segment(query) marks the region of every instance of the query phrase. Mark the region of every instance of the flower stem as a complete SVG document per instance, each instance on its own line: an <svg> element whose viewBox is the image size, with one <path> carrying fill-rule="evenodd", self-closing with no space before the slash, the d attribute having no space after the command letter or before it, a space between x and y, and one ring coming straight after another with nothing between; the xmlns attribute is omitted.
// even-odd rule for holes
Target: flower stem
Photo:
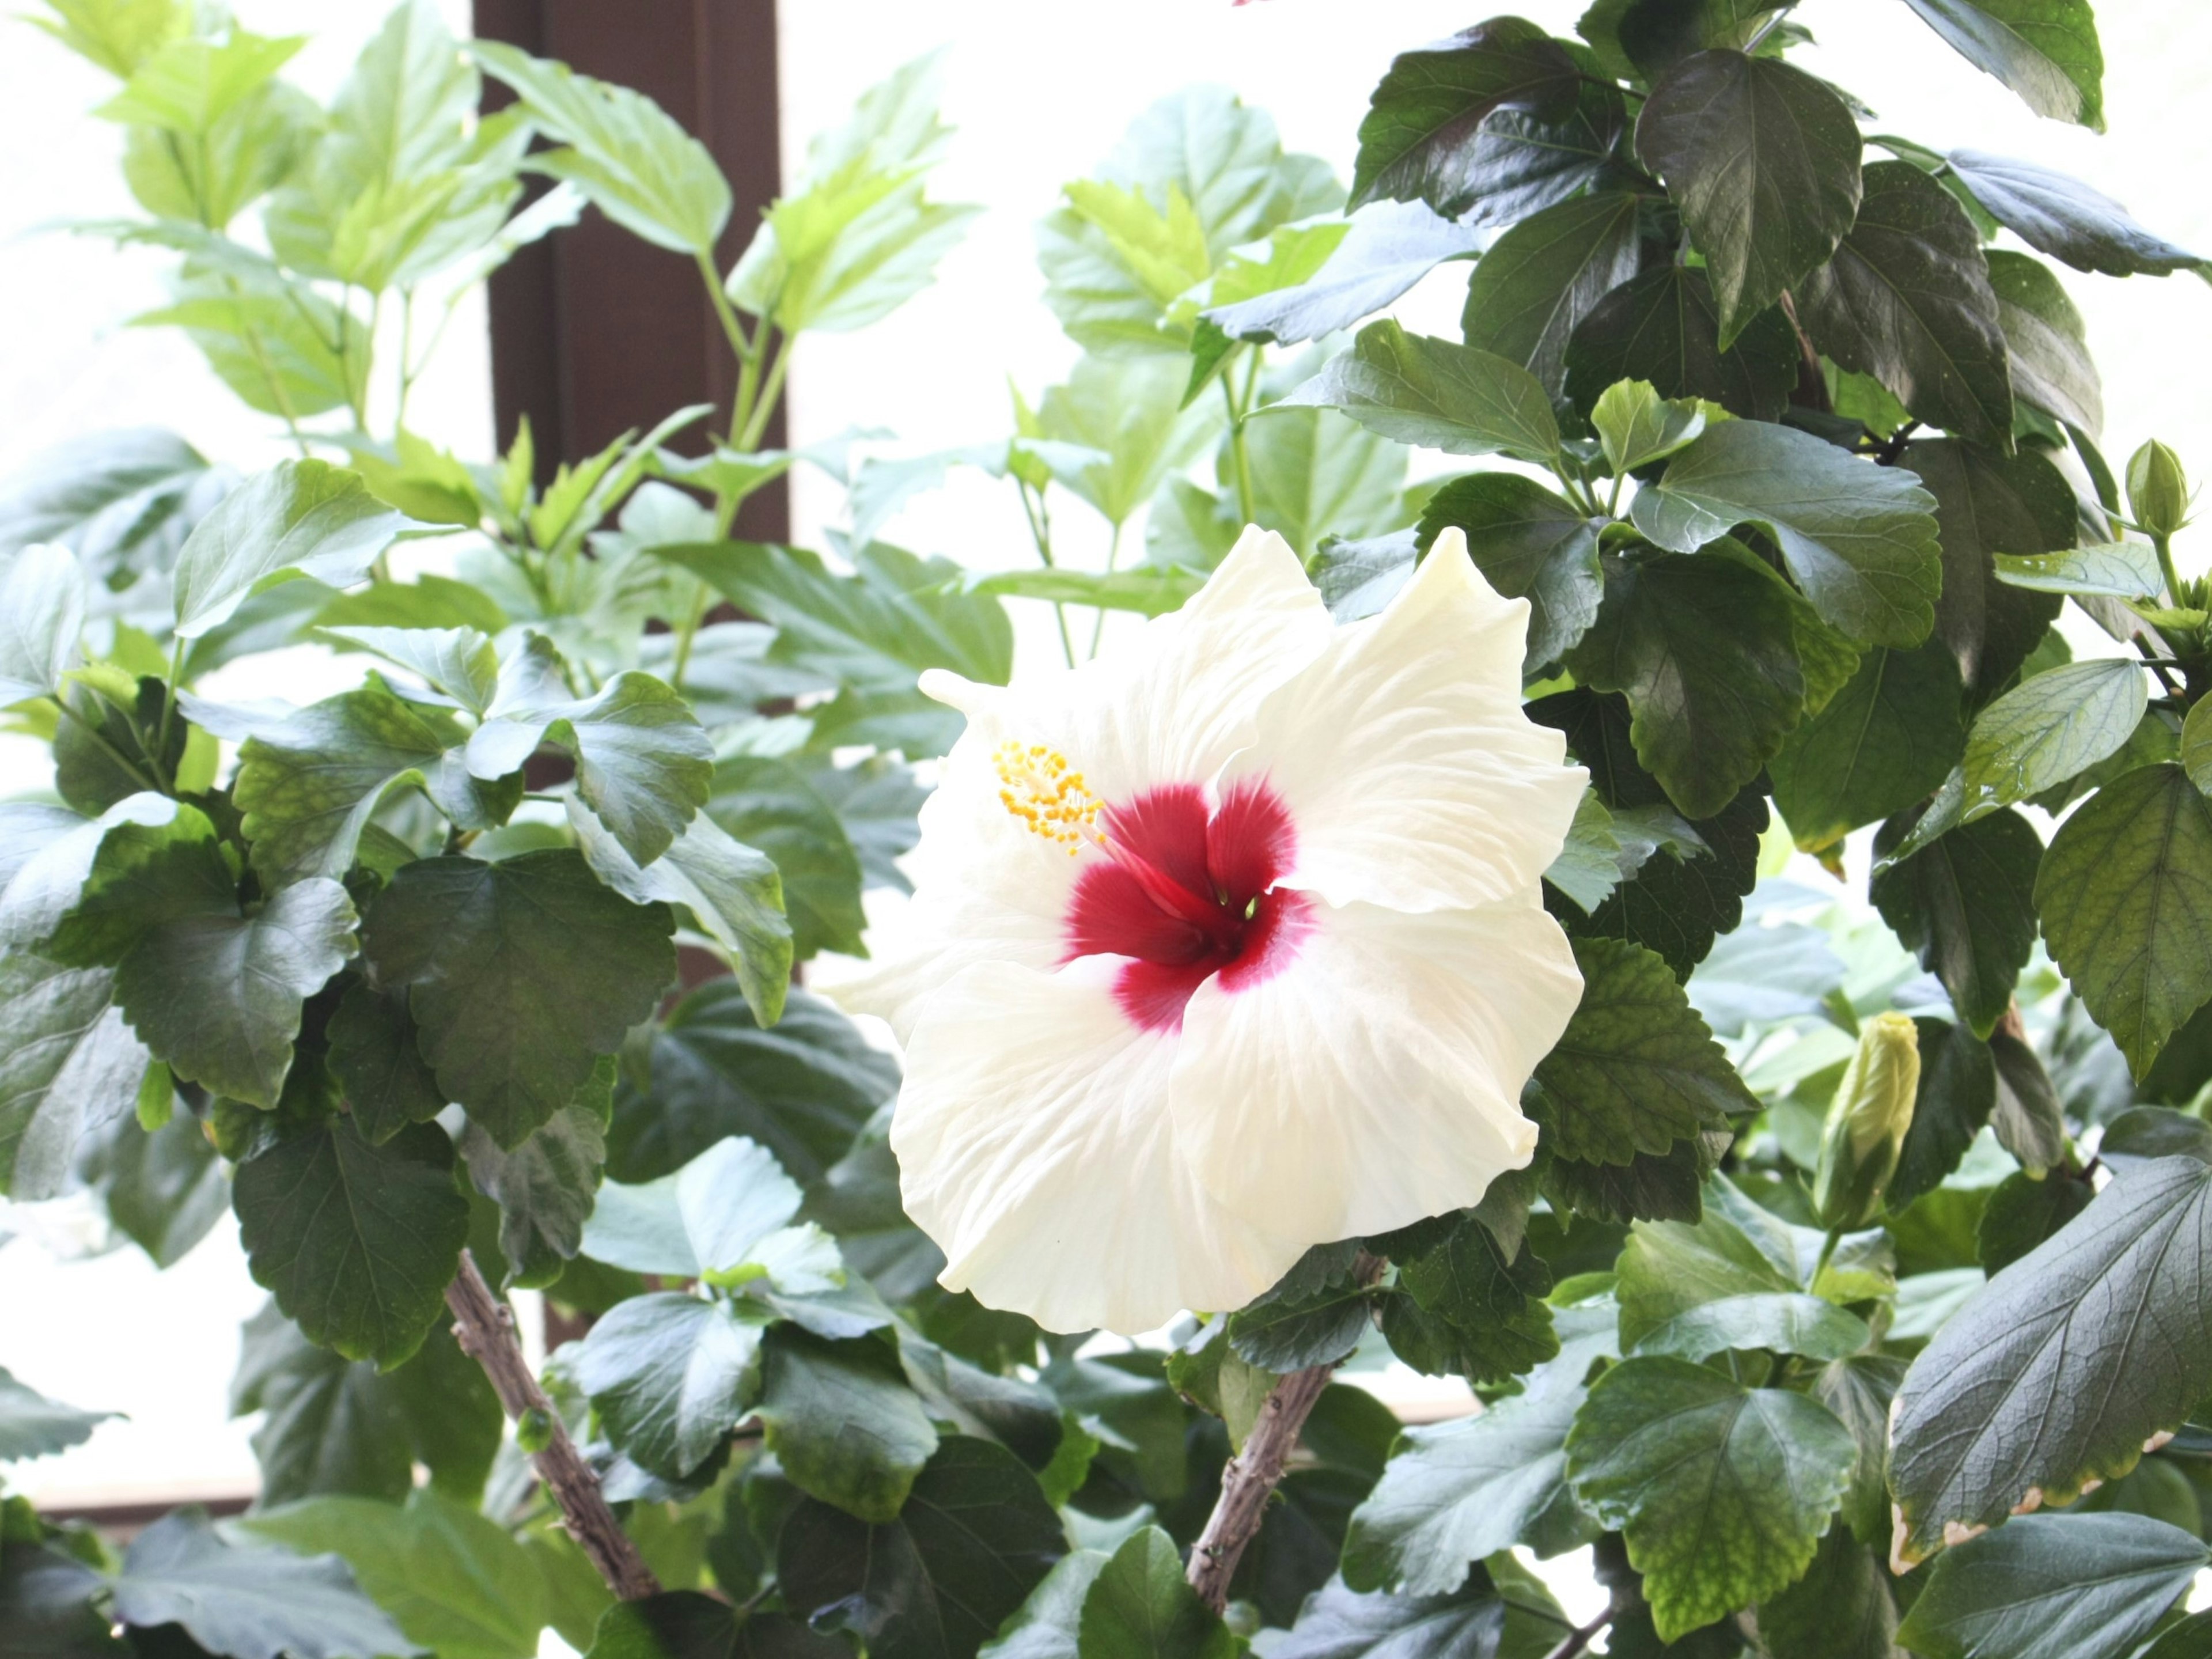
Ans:
<svg viewBox="0 0 2212 1659"><path fill-rule="evenodd" d="M566 1527L618 1599L634 1601L659 1593L662 1587L606 1504L596 1474L582 1458L556 1411L531 1372L514 1332L511 1314L495 1297L466 1249L462 1250L455 1278L445 1291L458 1345L483 1367L508 1416L519 1419L534 1410L550 1425L545 1448L531 1455L533 1465L562 1512Z"/></svg>
<svg viewBox="0 0 2212 1659"><path fill-rule="evenodd" d="M2170 536L2151 532L2151 538L2166 586L2169 605L2177 608L2182 607L2184 590L2172 554Z"/></svg>

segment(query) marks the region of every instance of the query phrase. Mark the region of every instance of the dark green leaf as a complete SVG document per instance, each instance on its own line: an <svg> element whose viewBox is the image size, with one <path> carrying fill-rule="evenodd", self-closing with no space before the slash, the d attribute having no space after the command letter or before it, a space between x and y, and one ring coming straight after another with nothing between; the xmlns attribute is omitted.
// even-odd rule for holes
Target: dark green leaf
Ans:
<svg viewBox="0 0 2212 1659"><path fill-rule="evenodd" d="M1849 831L1905 810L1935 791L1958 762L1966 744L1956 659L1941 640L1933 639L1908 652L1878 647L1868 652L1847 684L1786 738L1770 764L1775 804L1802 850L1818 851L1841 840Z"/></svg>
<svg viewBox="0 0 2212 1659"><path fill-rule="evenodd" d="M2135 1514L2031 1516L1954 1547L1939 1559L1898 1634L1899 1641L1928 1659L2111 1659L2133 1651L2211 1558L2201 1540L2178 1528Z"/></svg>
<svg viewBox="0 0 2212 1659"><path fill-rule="evenodd" d="M1478 25L1431 47L1401 54L1376 88L1360 129L1351 207L1379 198L1423 199L1441 216L1455 219L1476 202L1486 187L1480 133L1490 114L1503 108L1524 112L1547 122L1563 120L1574 110L1579 88L1577 67L1564 48L1524 19L1504 17Z"/></svg>
<svg viewBox="0 0 2212 1659"><path fill-rule="evenodd" d="M11 951L0 959L0 1188L22 1202L59 1196L66 1190L83 1139L131 1115L150 1058L114 1003L112 971L103 968L68 970L26 951Z"/></svg>
<svg viewBox="0 0 2212 1659"><path fill-rule="evenodd" d="M2065 1161L2069 1146L2067 1125L2057 1092L2039 1056L2024 1037L2000 1029L1990 1035L1990 1050L1996 1066L1996 1098L1990 1121L1996 1139L2030 1174L2041 1174Z"/></svg>
<svg viewBox="0 0 2212 1659"><path fill-rule="evenodd" d="M83 1443L100 1423L119 1415L115 1413L84 1410L45 1397L0 1367L0 1464L44 1456Z"/></svg>
<svg viewBox="0 0 2212 1659"><path fill-rule="evenodd" d="M1590 630L1568 655L1568 665L1582 683L1597 690L1625 692L1633 714L1631 733L1638 761L1662 784L1674 804L1692 820L1718 813L1765 766L1798 719L1804 693L1786 595L1769 574L1722 558L1656 556L1619 563L1608 572L1604 602Z"/></svg>
<svg viewBox="0 0 2212 1659"><path fill-rule="evenodd" d="M1889 1405L1906 1370L1904 1361L1877 1354L1855 1356L1824 1365L1813 1379L1813 1394L1851 1431L1858 1449L1851 1483L1839 1516L1863 1545L1886 1544L1891 1529L1887 1478Z"/></svg>
<svg viewBox="0 0 2212 1659"><path fill-rule="evenodd" d="M1566 354L1566 391L1575 406L1587 416L1607 388L1623 380L1648 381L1666 398L1708 398L1746 419L1778 420L1797 380L1801 352L1794 331L1778 307L1755 314L1725 349L1719 343L1717 309L1706 271L1668 263L1636 276L1600 301L1571 334Z"/></svg>
<svg viewBox="0 0 2212 1659"><path fill-rule="evenodd" d="M1613 1224L1653 1219L1695 1221L1702 1212L1701 1186L1717 1165L1732 1136L1720 1132L1677 1142L1663 1155L1639 1154L1626 1167L1557 1159L1547 1166L1542 1177L1545 1194L1556 1207Z"/></svg>
<svg viewBox="0 0 2212 1659"><path fill-rule="evenodd" d="M1186 1581L1182 1559L1173 1540L1157 1527L1145 1527L1128 1537L1098 1573L1081 1604L1077 1650L1080 1659L1231 1659L1237 1640Z"/></svg>
<svg viewBox="0 0 2212 1659"><path fill-rule="evenodd" d="M747 1412L748 1378L760 1345L761 1326L741 1319L730 1304L673 1292L655 1292L623 1301L598 1320L568 1363L577 1386L591 1399L610 1442L628 1458L665 1480L679 1481L706 1461Z"/></svg>
<svg viewBox="0 0 2212 1659"><path fill-rule="evenodd" d="M1967 60L2008 86L2039 115L2075 122L2101 131L2104 125L2101 99L2102 55L2088 0L1908 0L1913 9Z"/></svg>
<svg viewBox="0 0 2212 1659"><path fill-rule="evenodd" d="M289 575L304 576L341 588L360 580L406 521L371 496L357 475L317 460L286 461L240 486L197 526L179 552L174 574L176 631L181 638L198 638L225 622L250 594Z"/></svg>
<svg viewBox="0 0 2212 1659"><path fill-rule="evenodd" d="M1574 1627L1536 1579L1508 1558L1495 1558L1455 1593L1421 1596L1353 1593L1339 1582L1328 1583L1309 1600L1292 1628L1273 1643L1281 1659L1545 1659Z"/></svg>
<svg viewBox="0 0 2212 1659"><path fill-rule="evenodd" d="M1456 1590L1466 1581L1472 1564L1522 1544L1547 1557L1586 1542L1595 1529L1565 1486L1565 1438L1587 1394L1583 1382L1594 1362L1617 1355L1612 1306L1602 1302L1558 1313L1562 1352L1532 1372L1522 1392L1499 1401L1473 1417L1407 1430L1380 1481L1352 1516L1342 1555L1346 1584L1421 1596Z"/></svg>
<svg viewBox="0 0 2212 1659"><path fill-rule="evenodd" d="M115 1118L80 1149L79 1174L99 1194L111 1224L143 1249L158 1268L176 1265L205 1237L229 1206L229 1180L224 1164L196 1118L180 1109L161 1128L147 1133L135 1115ZM168 1079L149 1077L149 1088L169 1090Z"/></svg>
<svg viewBox="0 0 2212 1659"><path fill-rule="evenodd" d="M1916 1020L1921 1066L1914 1115L1887 1190L1887 1202L1899 1211L1941 1184L1956 1168L1996 1105L1996 1076L1990 1048L1966 1025L1931 1018Z"/></svg>
<svg viewBox="0 0 2212 1659"><path fill-rule="evenodd" d="M131 1543L112 1589L116 1616L137 1627L176 1624L204 1649L236 1659L367 1659L422 1652L358 1589L352 1572L334 1555L301 1559L282 1550L232 1548L219 1539L204 1510L186 1508L158 1520Z"/></svg>
<svg viewBox="0 0 2212 1659"><path fill-rule="evenodd" d="M664 905L636 906L599 884L578 853L547 849L491 864L450 855L404 866L374 902L362 930L366 955L380 985L407 988L420 1048L447 1097L461 1104L504 1146L513 1148L574 1098L600 1055L616 1052L629 1027L648 1017L674 973L671 916Z"/></svg>
<svg viewBox="0 0 2212 1659"><path fill-rule="evenodd" d="M1850 225L1860 204L1860 137L1850 112L1830 87L1787 64L1722 49L1698 53L1673 68L1655 87L1637 123L1637 149L1647 165L1664 180L1711 271L1718 303L1720 343L1724 348L1786 289L1828 258Z"/></svg>
<svg viewBox="0 0 2212 1659"><path fill-rule="evenodd" d="M1005 1448L966 1437L946 1437L918 1478L897 1521L876 1528L817 1500L803 1502L785 1523L778 1547L778 1578L784 1600L795 1611L857 1634L877 1659L969 1659L1015 1611L1066 1548L1060 1522L1031 1475Z"/></svg>
<svg viewBox="0 0 2212 1659"><path fill-rule="evenodd" d="M1917 1560L1942 1546L1952 1526L1995 1526L2033 1495L2048 1505L2069 1503L2088 1481L2114 1480L2136 1466L2147 1438L2177 1427L2212 1384L2212 1334L2202 1301L2190 1287L2212 1238L2212 1166L2185 1154L2124 1168L2080 1217L1996 1277L1940 1331L1906 1376L1893 1418L1892 1482L1901 1508L1899 1555Z"/></svg>
<svg viewBox="0 0 2212 1659"><path fill-rule="evenodd" d="M1894 1659L1897 1613L1882 1565L1875 1553L1839 1526L1832 1528L1821 1541L1810 1569L1796 1583L1759 1605L1755 1613L1761 1648L1774 1659Z"/></svg>
<svg viewBox="0 0 2212 1659"><path fill-rule="evenodd" d="M861 866L834 808L816 792L795 766L785 759L738 755L718 765L705 815L740 844L757 849L775 862L796 957L803 961L827 949L851 955L860 950Z"/></svg>
<svg viewBox="0 0 2212 1659"><path fill-rule="evenodd" d="M810 1495L867 1522L886 1524L896 1520L916 1478L939 1443L915 1394L906 1385L891 1351L872 1338L834 1343L786 1324L771 1331L765 1342L763 1392L757 1412L766 1426L767 1442L788 1478Z"/></svg>
<svg viewBox="0 0 2212 1659"><path fill-rule="evenodd" d="M898 1091L899 1071L890 1058L866 1042L850 1022L829 1003L794 989L781 1023L769 1030L759 1027L732 982L714 981L697 988L677 1006L647 1050L645 1078L624 1082L609 1139L609 1171L616 1179L636 1182L670 1174L728 1135L745 1136L768 1147L793 1177L811 1188L844 1155L873 1113Z"/></svg>
<svg viewBox="0 0 2212 1659"><path fill-rule="evenodd" d="M1915 441L1905 450L1905 461L1934 496L1943 571L1942 590L1936 605L1936 633L1955 654L1972 706L1984 703L2015 675L2058 613L2056 600L2028 595L1994 579L1994 556L2047 553L2071 547L2079 535L2073 489L2046 456L2029 448L2008 457L1954 440Z"/></svg>
<svg viewBox="0 0 2212 1659"><path fill-rule="evenodd" d="M2087 349L2084 321L2054 272L2032 257L2007 250L1988 249L1984 253L2008 351L2014 396L2055 418L2094 434L2101 434L2104 412L2100 375Z"/></svg>
<svg viewBox="0 0 2212 1659"><path fill-rule="evenodd" d="M2052 955L2100 1024L2112 1034L2140 1079L2175 1029L2212 995L2212 965L2198 945L2212 922L2212 809L2178 764L2164 763L2136 769L2108 784L2063 825L2045 855L2034 896Z"/></svg>
<svg viewBox="0 0 2212 1659"><path fill-rule="evenodd" d="M1663 1156L1676 1142L1725 1126L1729 1114L1753 1112L1757 1105L1662 960L1638 945L1608 939L1577 940L1574 951L1585 983L1582 1000L1559 1042L1537 1068L1528 1107L1541 1127L1544 1145L1559 1158L1626 1165L1639 1152Z"/></svg>
<svg viewBox="0 0 2212 1659"><path fill-rule="evenodd" d="M312 1339L355 1359L368 1358L388 1369L414 1352L437 1317L467 1233L467 1205L452 1184L453 1147L442 1130L428 1124L409 1126L380 1146L371 1146L346 1120L332 1118L289 1133L240 1166L234 1199L250 1269Z"/></svg>
<svg viewBox="0 0 2212 1659"><path fill-rule="evenodd" d="M1524 1242L1508 1252L1491 1228L1471 1212L1462 1215L1439 1242L1399 1263L1398 1293L1382 1306L1382 1330L1394 1352L1416 1369L1431 1375L1463 1375L1474 1382L1498 1382L1557 1356L1561 1350L1544 1297L1552 1288L1551 1273Z"/></svg>
<svg viewBox="0 0 2212 1659"><path fill-rule="evenodd" d="M410 1492L404 1508L362 1498L322 1497L260 1511L242 1524L251 1534L301 1554L339 1557L349 1566L364 1592L391 1614L405 1637L447 1659L533 1659L548 1616L546 1586L536 1563L501 1526L428 1490Z"/></svg>
<svg viewBox="0 0 2212 1659"><path fill-rule="evenodd" d="M1877 872L1869 883L1869 895L1893 931L1943 983L1961 1022L1985 1038L2005 1012L2035 942L2037 922L2032 893L2044 849L2033 828L2015 811L2005 811L1954 830L1911 858ZM1911 826L1901 817L1884 825L1876 840L1876 858L1894 848Z"/></svg>
<svg viewBox="0 0 2212 1659"><path fill-rule="evenodd" d="M1340 1360L1352 1352L1370 1326L1370 1306L1365 1288L1348 1279L1308 1294L1287 1297L1273 1292L1229 1317L1228 1337L1237 1356L1261 1370L1281 1374Z"/></svg>
<svg viewBox="0 0 2212 1659"><path fill-rule="evenodd" d="M745 1612L703 1592L679 1589L611 1606L600 1618L586 1659L835 1659L848 1650L835 1638L819 1635L785 1614L773 1612Z"/></svg>
<svg viewBox="0 0 2212 1659"><path fill-rule="evenodd" d="M509 1284L534 1288L553 1283L580 1247L584 1224L592 1208L605 1158L605 1118L590 1106L565 1106L512 1151L503 1149L478 1123L470 1122L459 1146L476 1188L501 1206L500 1239ZM605 1061L611 1087L613 1066Z"/></svg>
<svg viewBox="0 0 2212 1659"><path fill-rule="evenodd" d="M2012 398L2004 337L1976 229L1955 200L1935 179L1907 161L1876 161L1864 169L1864 200L1832 260L1807 275L1796 295L1801 319L1816 346L1843 368L1875 376L1917 420L2007 451L2012 444Z"/></svg>
<svg viewBox="0 0 2212 1659"><path fill-rule="evenodd" d="M407 1122L428 1122L443 1110L448 1100L417 1048L417 1035L404 990L378 991L359 981L349 987L326 1025L327 1066L343 1091L357 1129L373 1144L386 1141Z"/></svg>
<svg viewBox="0 0 2212 1659"><path fill-rule="evenodd" d="M1824 619L1857 640L1908 649L1928 636L1942 575L1932 499L1909 474L1871 465L1802 432L1751 421L1720 422L1673 459L1659 484L1640 490L1632 507L1638 527L1664 548L1689 553L1747 522L1757 522L1774 537L1793 575Z"/></svg>
<svg viewBox="0 0 2212 1659"><path fill-rule="evenodd" d="M58 1547L19 1540L0 1547L0 1619L24 1659L131 1659L137 1650L112 1629L112 1621L94 1607L93 1598L105 1585L100 1575Z"/></svg>
<svg viewBox="0 0 2212 1659"><path fill-rule="evenodd" d="M1489 471L1452 479L1428 500L1418 527L1419 544L1425 551L1446 528L1459 528L1466 536L1468 553L1492 587L1507 598L1528 598L1531 604L1525 663L1533 670L1556 660L1583 635L1597 615L1603 586L1598 555L1600 521L1586 517L1560 495L1517 474Z"/></svg>
<svg viewBox="0 0 2212 1659"><path fill-rule="evenodd" d="M2088 1182L2059 1175L2037 1179L2021 1170L2009 1176L1991 1193L1978 1228L1979 1260L1985 1271L1993 1276L2046 1242L2087 1207L2094 1195Z"/></svg>
<svg viewBox="0 0 2212 1659"><path fill-rule="evenodd" d="M1522 364L1551 392L1563 386L1567 339L1603 296L1637 275L1640 254L1639 219L1643 199L1632 193L1615 192L1577 198L1557 204L1522 220L1495 241L1476 263L1462 317L1464 342Z"/></svg>
<svg viewBox="0 0 2212 1659"><path fill-rule="evenodd" d="M1350 351L1329 360L1318 374L1279 401L1280 406L1338 408L1383 437L1468 455L1499 453L1541 462L1557 454L1560 440L1548 397L1541 384L1521 365L1491 352L1404 331L1395 320L1383 319L1362 329Z"/></svg>
<svg viewBox="0 0 2212 1659"><path fill-rule="evenodd" d="M1849 1486L1857 1451L1850 1431L1820 1405L1803 1396L1775 1389L1748 1389L1715 1370L1669 1357L1627 1359L1599 1378L1567 1439L1569 1475L1577 1498L1607 1527L1623 1530L1662 1639L1670 1640L1778 1591L1803 1574Z"/></svg>
<svg viewBox="0 0 2212 1659"><path fill-rule="evenodd" d="M1953 151L1948 162L1957 176L1996 218L2032 246L2079 270L2117 276L2141 273L2163 275L2174 270L2203 268L2203 259L2148 233L2116 201L2078 180L2034 164L1972 149Z"/></svg>
<svg viewBox="0 0 2212 1659"><path fill-rule="evenodd" d="M1485 240L1478 231L1440 216L1419 202L1378 206L1357 216L1322 267L1304 282L1229 304L1217 303L1202 315L1234 340L1264 340L1287 345L1318 338L1350 326L1389 304L1439 264L1474 254Z"/></svg>

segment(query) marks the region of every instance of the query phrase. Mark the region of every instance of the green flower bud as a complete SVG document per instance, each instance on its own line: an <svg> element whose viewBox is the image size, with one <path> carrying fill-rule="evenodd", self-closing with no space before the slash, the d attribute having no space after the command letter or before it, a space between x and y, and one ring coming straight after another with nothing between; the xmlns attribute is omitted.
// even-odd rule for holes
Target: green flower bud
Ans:
<svg viewBox="0 0 2212 1659"><path fill-rule="evenodd" d="M2172 536L2187 522L2190 502L2189 483L2179 459L2168 447L2154 439L2144 443L2135 453L2127 465L2126 483L2131 513L2136 522L2153 536Z"/></svg>
<svg viewBox="0 0 2212 1659"><path fill-rule="evenodd" d="M1878 1212L1912 1119L1920 1071L1917 1028L1909 1016L1884 1011L1863 1025L1858 1048L1849 1063L1827 1114L1812 1195L1820 1224L1834 1230L1865 1226Z"/></svg>

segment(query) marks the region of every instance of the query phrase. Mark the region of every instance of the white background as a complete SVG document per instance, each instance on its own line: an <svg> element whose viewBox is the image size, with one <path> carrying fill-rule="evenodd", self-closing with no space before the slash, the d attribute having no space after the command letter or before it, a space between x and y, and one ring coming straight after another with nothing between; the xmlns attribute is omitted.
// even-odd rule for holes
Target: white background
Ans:
<svg viewBox="0 0 2212 1659"><path fill-rule="evenodd" d="M1042 303L1030 228L1066 179L1087 173L1144 104L1195 78L1222 82L1277 117L1288 145L1325 155L1346 176L1366 94L1393 52L1475 21L1482 9L1430 0L1273 0L1235 9L1220 0L805 0L781 13L786 167L797 167L808 134L843 117L857 93L912 56L948 44L946 114L960 130L936 193L988 208L928 294L871 331L805 341L794 362L793 439L805 442L860 423L896 432L885 453L915 453L1004 434L1009 377L1033 398L1075 356ZM171 425L215 457L251 468L278 456L267 422L237 405L178 334L123 326L130 314L161 303L160 259L38 228L133 211L114 167L120 133L85 115L111 83L31 29L0 21L0 472L61 437L122 423ZM224 1417L239 1322L258 1304L227 1223L181 1267L157 1276L134 1250L68 1261L71 1216L0 1215L25 1235L0 1247L0 1364L62 1399L129 1413L81 1449L15 1472L32 1493L55 1498L116 1487L213 1490L251 1486L246 1427ZM1801 60L1877 107L1881 126L1942 148L1966 143L2060 166L2126 201L2152 229L2185 246L2212 250L2207 150L2191 99L2212 66L2212 10L2149 0L2106 0L2099 8L2107 58L2108 136L2040 120L1885 0L1808 0L1796 14L1822 43ZM2192 277L2114 281L2067 273L2105 376L2114 464L2153 433L2174 444L2199 477L2212 470L2212 407L2202 388L2212 292ZM1027 542L1008 487L969 476L909 507L885 533L915 548L990 567L1027 562ZM415 405L418 429L473 458L488 453L491 427L482 311L465 314ZM360 0L237 0L243 22L262 33L317 32L293 75L325 95L384 9ZM800 540L841 516L836 486L802 473L796 495ZM1413 318L1448 332L1459 275L1445 272L1413 301ZM287 653L277 690L304 698L319 690L312 653ZM21 747L0 751L0 793L44 784ZM1532 0L1520 10L1567 33L1582 1ZM1104 547L1072 502L1062 512L1072 545L1095 559ZM466 4L444 0L458 27Z"/></svg>

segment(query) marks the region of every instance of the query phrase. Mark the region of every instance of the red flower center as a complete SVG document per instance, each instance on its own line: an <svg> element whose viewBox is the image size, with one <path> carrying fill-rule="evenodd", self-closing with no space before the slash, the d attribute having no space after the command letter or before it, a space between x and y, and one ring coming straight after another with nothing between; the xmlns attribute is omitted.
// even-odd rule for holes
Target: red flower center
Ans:
<svg viewBox="0 0 2212 1659"><path fill-rule="evenodd" d="M1287 808L1266 783L1236 785L1214 811L1194 783L1164 787L1104 809L1102 825L1105 856L1090 862L1079 878L1066 921L1066 961L1101 953L1129 958L1115 979L1116 999L1133 1022L1146 1030L1180 1030L1185 1006L1200 985L1218 974L1224 989L1233 993L1268 978L1288 965L1311 926L1311 904L1302 894L1273 885L1292 866L1296 836Z"/></svg>

